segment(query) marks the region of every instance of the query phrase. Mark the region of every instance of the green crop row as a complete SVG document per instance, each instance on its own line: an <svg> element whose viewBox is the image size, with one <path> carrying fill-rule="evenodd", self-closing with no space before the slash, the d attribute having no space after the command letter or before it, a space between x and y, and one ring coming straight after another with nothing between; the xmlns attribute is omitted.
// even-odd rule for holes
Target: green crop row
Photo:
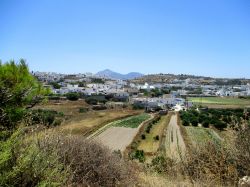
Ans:
<svg viewBox="0 0 250 187"><path fill-rule="evenodd" d="M117 121L112 124L112 126L121 127L133 128L137 128L142 122L150 118L150 115L146 114L140 114L140 115L129 117L125 119Z"/></svg>

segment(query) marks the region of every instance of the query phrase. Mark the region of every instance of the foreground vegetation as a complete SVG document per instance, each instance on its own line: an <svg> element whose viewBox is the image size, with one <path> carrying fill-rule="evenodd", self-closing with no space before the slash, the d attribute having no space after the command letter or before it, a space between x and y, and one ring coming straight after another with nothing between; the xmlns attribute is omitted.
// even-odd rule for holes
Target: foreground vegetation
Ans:
<svg viewBox="0 0 250 187"><path fill-rule="evenodd" d="M0 156L1 160L0 165L0 186L65 186L70 185L105 186L113 186L121 184L130 185L134 183L135 175L133 174L132 167L123 161L118 154L111 153L109 150L93 142L87 141L79 137L67 136L54 133L43 133L28 135L20 130L13 134L9 140L1 144L1 149Z"/></svg>

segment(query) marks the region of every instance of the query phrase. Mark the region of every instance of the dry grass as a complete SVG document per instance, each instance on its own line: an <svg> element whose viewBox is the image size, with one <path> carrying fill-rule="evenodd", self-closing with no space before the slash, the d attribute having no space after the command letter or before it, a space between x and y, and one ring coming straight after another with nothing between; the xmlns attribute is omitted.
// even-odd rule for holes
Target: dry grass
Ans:
<svg viewBox="0 0 250 187"><path fill-rule="evenodd" d="M139 150L143 150L147 155L147 153L152 154L156 153L159 149L160 145L161 140L162 141L164 130L167 126L170 120L170 115L165 115L167 116L162 116L160 121L157 124L153 125L153 126L149 134L145 132L146 138L145 140L141 140L138 147ZM158 141L154 139L157 135L158 135L160 139Z"/></svg>
<svg viewBox="0 0 250 187"><path fill-rule="evenodd" d="M90 106L83 100L73 101L64 100L59 102L51 101L47 102L49 103L42 104L35 107L33 108L36 109L42 109L55 110L59 112L63 112L65 116L71 116L75 117L79 116L79 108L86 107L86 108Z"/></svg>
<svg viewBox="0 0 250 187"><path fill-rule="evenodd" d="M128 162L122 159L120 155L112 152L107 148L101 145L97 142L87 140L79 136L65 135L52 130L50 131L45 130L41 133L35 133L28 135L23 144L30 153L31 156L27 158L29 162L27 165L27 169L20 171L22 178L18 186L35 186L42 180L46 181L45 185L39 185L44 186L123 186L134 186L137 180L136 169ZM44 170L52 173L39 174ZM55 174L62 176L61 178L56 178ZM31 175L33 177L34 183L30 178ZM18 155L21 159L24 155ZM32 183L29 185L29 179ZM35 149L37 152L33 153ZM50 182L51 178L53 182ZM22 185L24 183L27 185Z"/></svg>
<svg viewBox="0 0 250 187"><path fill-rule="evenodd" d="M91 106L87 105L84 100L79 100L77 101L60 101L60 103L50 102L43 105L37 106L36 108L55 110L59 112L63 112L65 116L66 119L60 127L57 127L57 130L61 131L65 133L75 134L87 136L104 125L115 120L121 119L127 117L142 113L144 111L138 110L125 109L111 110L107 110L95 111L91 110L85 113L79 113L79 109L83 107L87 108Z"/></svg>
<svg viewBox="0 0 250 187"><path fill-rule="evenodd" d="M142 184L141 186L148 187L196 187L205 186L204 183L193 182L193 183L188 180L183 178L183 177L170 178L166 176L155 173L149 172L147 173L143 172L139 174L139 178Z"/></svg>
<svg viewBox="0 0 250 187"><path fill-rule="evenodd" d="M61 130L64 132L74 134L80 134L86 136L90 134L96 130L100 128L106 124L116 120L128 117L140 113L140 111L126 110L106 110L104 111L91 111L83 115L82 119L77 119L73 118L65 124L59 127L59 130Z"/></svg>

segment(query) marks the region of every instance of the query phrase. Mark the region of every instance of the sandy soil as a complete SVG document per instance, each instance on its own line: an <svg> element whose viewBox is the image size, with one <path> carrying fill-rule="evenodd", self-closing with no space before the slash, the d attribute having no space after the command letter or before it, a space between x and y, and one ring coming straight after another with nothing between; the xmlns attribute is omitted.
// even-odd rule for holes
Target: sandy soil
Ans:
<svg viewBox="0 0 250 187"><path fill-rule="evenodd" d="M95 140L99 141L103 144L107 146L112 150L119 150L123 152L130 143L132 142L138 131L138 128L134 128L116 127L113 127L109 128L95 138Z"/></svg>
<svg viewBox="0 0 250 187"><path fill-rule="evenodd" d="M167 129L166 140L165 144L166 148L166 152L167 156L173 159L175 159L179 160L180 158L180 154L184 154L186 150L186 147L183 138L181 134L180 128L177 123L177 115L173 115L171 118L170 122Z"/></svg>

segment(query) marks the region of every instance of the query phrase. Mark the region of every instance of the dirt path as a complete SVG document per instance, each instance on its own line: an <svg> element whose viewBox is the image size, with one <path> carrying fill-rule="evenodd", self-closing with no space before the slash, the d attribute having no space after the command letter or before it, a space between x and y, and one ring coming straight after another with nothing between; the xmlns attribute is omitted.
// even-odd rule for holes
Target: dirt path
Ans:
<svg viewBox="0 0 250 187"><path fill-rule="evenodd" d="M167 129L166 136L166 140L165 144L166 150L166 155L171 158L174 159L179 160L180 158L180 154L184 154L186 150L186 147L183 138L181 134L180 128L177 123L177 116L176 114L172 116Z"/></svg>

